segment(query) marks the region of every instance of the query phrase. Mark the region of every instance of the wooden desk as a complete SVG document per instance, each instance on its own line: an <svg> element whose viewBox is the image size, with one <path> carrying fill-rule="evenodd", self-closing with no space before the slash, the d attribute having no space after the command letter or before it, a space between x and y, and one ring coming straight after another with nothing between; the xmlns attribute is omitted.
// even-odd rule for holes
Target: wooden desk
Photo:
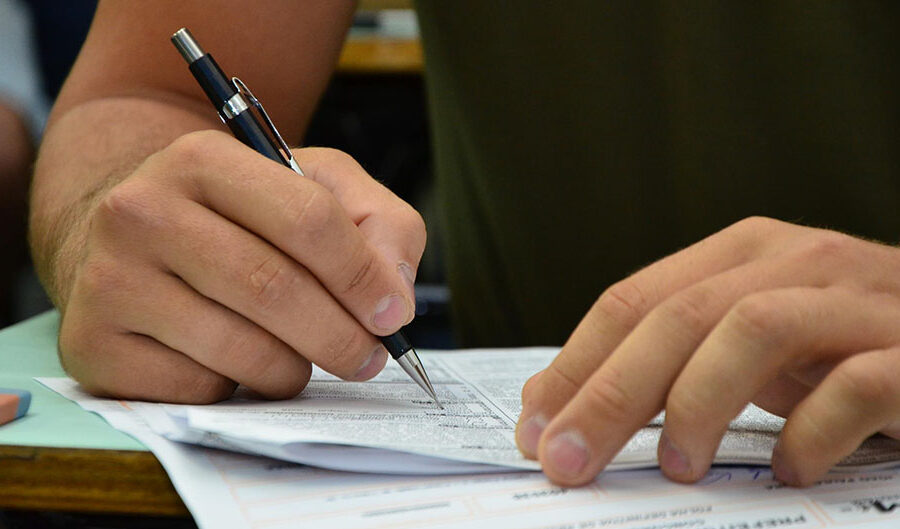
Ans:
<svg viewBox="0 0 900 529"><path fill-rule="evenodd" d="M98 513L190 516L188 511L177 494L163 468L151 452L133 451L0 445L0 509L47 510Z"/></svg>

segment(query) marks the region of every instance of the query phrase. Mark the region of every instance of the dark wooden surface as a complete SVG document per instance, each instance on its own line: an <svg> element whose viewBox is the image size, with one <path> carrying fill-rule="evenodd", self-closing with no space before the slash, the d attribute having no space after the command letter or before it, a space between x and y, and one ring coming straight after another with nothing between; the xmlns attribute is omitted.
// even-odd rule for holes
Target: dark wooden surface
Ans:
<svg viewBox="0 0 900 529"><path fill-rule="evenodd" d="M190 516L158 461L150 452L56 448L0 445L0 509L47 510L79 512Z"/></svg>

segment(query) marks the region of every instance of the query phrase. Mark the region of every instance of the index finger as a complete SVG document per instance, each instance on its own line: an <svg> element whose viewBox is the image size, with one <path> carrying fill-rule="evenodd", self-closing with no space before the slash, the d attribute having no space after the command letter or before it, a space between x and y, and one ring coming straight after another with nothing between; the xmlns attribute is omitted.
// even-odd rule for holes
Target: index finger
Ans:
<svg viewBox="0 0 900 529"><path fill-rule="evenodd" d="M357 175L364 172L363 168L349 156L333 149L321 148L307 148L295 151L306 176L321 184L332 193L371 245L387 258L389 263L395 263L412 293L417 268L425 248L426 238L425 224L420 214L413 208L375 180L368 178L367 183L376 185L353 185Z"/></svg>

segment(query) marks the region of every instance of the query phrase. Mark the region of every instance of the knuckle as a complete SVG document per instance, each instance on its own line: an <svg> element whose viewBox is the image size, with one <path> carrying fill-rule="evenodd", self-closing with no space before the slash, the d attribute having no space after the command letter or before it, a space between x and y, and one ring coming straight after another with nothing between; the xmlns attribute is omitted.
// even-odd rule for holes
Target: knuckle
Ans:
<svg viewBox="0 0 900 529"><path fill-rule="evenodd" d="M564 383L570 391L574 392L578 390L582 384L579 379L575 374L568 372L571 370L567 364L565 364L557 359L550 364L546 370L550 376L544 378L551 379L555 382L559 381Z"/></svg>
<svg viewBox="0 0 900 529"><path fill-rule="evenodd" d="M393 198L401 203L390 209L391 229L392 233L402 241L404 251L411 259L410 265L417 263L425 249L427 238L427 230L425 222L420 213L412 207L398 198Z"/></svg>
<svg viewBox="0 0 900 529"><path fill-rule="evenodd" d="M299 236L304 246L314 246L324 238L329 236L335 226L338 219L338 207L335 201L328 192L319 187L313 187L311 192L307 189L298 190L288 198L283 207L283 213L289 238Z"/></svg>
<svg viewBox="0 0 900 529"><path fill-rule="evenodd" d="M322 357L321 366L340 376L351 376L355 374L365 359L369 351L364 351L366 340L363 334L354 330L340 332L336 332L325 344L321 351Z"/></svg>
<svg viewBox="0 0 900 529"><path fill-rule="evenodd" d="M201 164L210 156L211 146L218 144L222 139L228 136L222 132L213 130L199 130L182 135L171 142L162 152L165 163L172 167L181 168Z"/></svg>
<svg viewBox="0 0 900 529"><path fill-rule="evenodd" d="M799 247L795 256L801 263L813 262L820 266L831 268L845 263L855 253L853 248L859 240L841 233L823 230L817 232L815 236Z"/></svg>
<svg viewBox="0 0 900 529"><path fill-rule="evenodd" d="M114 228L124 223L131 224L138 223L147 224L160 219L160 215L155 212L156 207L148 192L141 187L130 182L125 181L110 189L100 201L96 208L96 215L102 226L110 228Z"/></svg>
<svg viewBox="0 0 900 529"><path fill-rule="evenodd" d="M298 381L303 383L297 390L297 381L290 376L295 372L288 367L289 355L295 355L277 337L264 332L254 332L253 328L231 335L222 345L223 357L242 374L240 380L268 398L277 398L296 395L305 384L305 381Z"/></svg>
<svg viewBox="0 0 900 529"><path fill-rule="evenodd" d="M424 238L427 232L427 228L426 223L423 217L416 209L409 205L406 209L408 218L408 222L413 232L419 234Z"/></svg>
<svg viewBox="0 0 900 529"><path fill-rule="evenodd" d="M835 438L834 432L825 427L817 417L806 409L802 407L792 414L782 431L780 440L793 457L807 459L811 457L821 457L821 455L830 453L833 449Z"/></svg>
<svg viewBox="0 0 900 529"><path fill-rule="evenodd" d="M348 260L351 267L344 277L348 277L342 290L342 294L348 294L356 292L364 292L377 281L379 274L379 269L376 256L373 252L362 249L362 255L355 259Z"/></svg>
<svg viewBox="0 0 900 529"><path fill-rule="evenodd" d="M649 307L649 303L642 290L633 279L628 278L612 285L603 292L596 301L592 310L620 324L624 327L633 327L642 319Z"/></svg>
<svg viewBox="0 0 900 529"><path fill-rule="evenodd" d="M713 239L724 240L735 255L743 260L747 260L757 256L766 249L771 242L773 236L783 229L786 223L771 218L759 216L752 216L740 220L734 223L703 241L708 241Z"/></svg>
<svg viewBox="0 0 900 529"><path fill-rule="evenodd" d="M782 222L772 218L761 216L749 216L734 223L726 229L732 231L742 234L755 235L763 233L767 233L771 231Z"/></svg>
<svg viewBox="0 0 900 529"><path fill-rule="evenodd" d="M397 216L399 225L397 229L406 235L410 240L415 241L420 248L418 248L420 253L424 250L425 244L427 237L427 228L423 217L419 212L409 205L405 205L400 214Z"/></svg>
<svg viewBox="0 0 900 529"><path fill-rule="evenodd" d="M855 400L868 406L879 403L890 401L897 392L897 382L888 375L889 371L874 369L870 363L854 361L852 357L836 367L834 371L834 375L842 393Z"/></svg>
<svg viewBox="0 0 900 529"><path fill-rule="evenodd" d="M792 329L798 327L797 320L799 316L795 310L789 310L781 295L771 292L754 293L742 299L734 306L728 318L728 323L734 326L740 334L754 340L771 344L783 344L790 338Z"/></svg>
<svg viewBox="0 0 900 529"><path fill-rule="evenodd" d="M326 147L309 147L303 150L312 152L317 160L318 165L322 167L327 167L333 170L341 172L348 171L358 171L362 169L358 162L352 156L345 152L338 149Z"/></svg>
<svg viewBox="0 0 900 529"><path fill-rule="evenodd" d="M245 279L255 306L265 312L273 309L281 299L288 297L298 279L298 275L286 261L275 255L269 255L261 263L255 267Z"/></svg>
<svg viewBox="0 0 900 529"><path fill-rule="evenodd" d="M608 368L603 368L594 375L582 389L583 393L587 400L590 410L594 413L599 413L614 424L626 424L633 421L634 412L632 408L632 403L636 402L633 397L624 387L619 376Z"/></svg>
<svg viewBox="0 0 900 529"><path fill-rule="evenodd" d="M673 296L660 305L656 316L671 323L675 329L684 330L692 334L705 333L710 324L708 316L709 308L713 295L707 288L697 286L681 292Z"/></svg>
<svg viewBox="0 0 900 529"><path fill-rule="evenodd" d="M536 407L546 410L557 409L561 408L577 394L588 374L581 377L576 376L569 372L575 367L571 365L564 365L558 358L545 369L535 374L524 384L521 393L521 400L523 407Z"/></svg>
<svg viewBox="0 0 900 529"><path fill-rule="evenodd" d="M310 154L315 161L315 168L307 175L314 180L319 181L323 181L323 173L327 173L332 177L343 178L347 175L355 174L359 172L365 172L361 166L352 156L338 149L323 147L308 147L303 149L306 153Z"/></svg>
<svg viewBox="0 0 900 529"><path fill-rule="evenodd" d="M703 406L695 391L679 389L677 384L672 389L666 399L665 408L665 421L668 423L675 423L692 427L709 424L710 414L709 408Z"/></svg>
<svg viewBox="0 0 900 529"><path fill-rule="evenodd" d="M428 237L426 224L424 219L421 214L413 209L415 219L413 223L414 225L414 235L419 246L416 249L417 257L419 257L423 254L426 247Z"/></svg>
<svg viewBox="0 0 900 529"><path fill-rule="evenodd" d="M324 161L330 164L349 164L358 165L354 158L346 152L338 149L326 147L316 148L318 156Z"/></svg>

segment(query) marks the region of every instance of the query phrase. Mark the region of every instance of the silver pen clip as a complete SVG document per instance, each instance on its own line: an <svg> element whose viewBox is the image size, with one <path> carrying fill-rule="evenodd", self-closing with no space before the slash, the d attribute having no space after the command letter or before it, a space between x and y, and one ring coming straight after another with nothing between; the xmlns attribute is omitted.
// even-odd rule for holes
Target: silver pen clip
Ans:
<svg viewBox="0 0 900 529"><path fill-rule="evenodd" d="M259 100L255 97L250 89L237 77L232 77L232 83L241 95L245 96L250 103L257 109L271 132L278 143L284 158L291 168L300 175L305 176L295 159L290 149L285 142Z"/></svg>

